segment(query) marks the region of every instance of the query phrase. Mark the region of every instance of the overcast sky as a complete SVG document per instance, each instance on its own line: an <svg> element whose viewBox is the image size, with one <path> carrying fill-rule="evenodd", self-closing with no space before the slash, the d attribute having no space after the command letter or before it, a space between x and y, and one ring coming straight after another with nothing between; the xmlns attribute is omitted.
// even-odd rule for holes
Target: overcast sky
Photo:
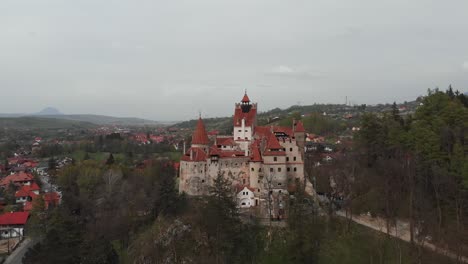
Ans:
<svg viewBox="0 0 468 264"><path fill-rule="evenodd" d="M232 115L234 102L240 101L246 88L252 100L258 102L261 111L295 104L332 103L344 103L346 95L354 103L375 103L411 100L434 87L446 88L450 83L458 90L468 91L468 0L268 0L66 0L0 0L0 113L36 112L47 106L54 106L66 114L85 113L141 117L159 120L182 120L196 117L201 110L205 117Z"/></svg>

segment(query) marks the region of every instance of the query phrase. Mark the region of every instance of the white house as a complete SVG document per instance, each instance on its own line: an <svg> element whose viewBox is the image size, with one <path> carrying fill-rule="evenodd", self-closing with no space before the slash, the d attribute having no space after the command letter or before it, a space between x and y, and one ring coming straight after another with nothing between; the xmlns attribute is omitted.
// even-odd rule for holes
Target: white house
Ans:
<svg viewBox="0 0 468 264"><path fill-rule="evenodd" d="M237 196L238 207L243 208L249 208L256 205L256 201L254 192L250 189L248 187L244 186L243 188L239 188L240 191L238 191Z"/></svg>
<svg viewBox="0 0 468 264"><path fill-rule="evenodd" d="M10 212L12 213L7 213L0 215L0 236L3 238L9 238L20 237L24 236L24 227L26 224L29 217L29 212Z"/></svg>

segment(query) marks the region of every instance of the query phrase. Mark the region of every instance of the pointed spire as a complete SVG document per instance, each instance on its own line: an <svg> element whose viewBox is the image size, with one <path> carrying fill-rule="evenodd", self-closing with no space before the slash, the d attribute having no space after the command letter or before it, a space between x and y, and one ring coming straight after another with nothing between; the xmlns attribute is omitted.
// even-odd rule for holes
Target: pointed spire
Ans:
<svg viewBox="0 0 468 264"><path fill-rule="evenodd" d="M295 126L295 132L301 133L306 132L302 121L297 121L297 122Z"/></svg>
<svg viewBox="0 0 468 264"><path fill-rule="evenodd" d="M206 131L205 126L200 116L198 120L196 128L192 136L192 144L207 145L209 144L209 141L208 136Z"/></svg>
<svg viewBox="0 0 468 264"><path fill-rule="evenodd" d="M283 149L283 148L278 141L274 133L271 133L268 139L267 144L267 149L271 150L274 149Z"/></svg>
<svg viewBox="0 0 468 264"><path fill-rule="evenodd" d="M250 100L247 94L247 90L245 90L245 92L244 96L242 100L242 103L249 103L250 101Z"/></svg>

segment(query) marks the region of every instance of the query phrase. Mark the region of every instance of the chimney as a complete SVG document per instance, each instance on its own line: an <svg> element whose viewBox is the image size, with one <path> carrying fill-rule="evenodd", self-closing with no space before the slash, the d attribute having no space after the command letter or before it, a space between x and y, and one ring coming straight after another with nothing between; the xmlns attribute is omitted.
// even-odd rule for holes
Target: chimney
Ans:
<svg viewBox="0 0 468 264"><path fill-rule="evenodd" d="M293 128L293 133L295 133L296 127L296 121L297 120L293 119L292 130Z"/></svg>
<svg viewBox="0 0 468 264"><path fill-rule="evenodd" d="M190 160L193 160L193 151L191 147L190 152Z"/></svg>
<svg viewBox="0 0 468 264"><path fill-rule="evenodd" d="M184 138L183 143L183 155L185 155L186 151L186 142Z"/></svg>

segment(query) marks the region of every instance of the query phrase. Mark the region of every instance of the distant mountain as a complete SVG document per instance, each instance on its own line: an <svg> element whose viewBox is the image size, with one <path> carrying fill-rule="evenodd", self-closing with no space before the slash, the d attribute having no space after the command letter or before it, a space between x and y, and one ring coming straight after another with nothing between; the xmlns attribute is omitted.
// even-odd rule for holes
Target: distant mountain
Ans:
<svg viewBox="0 0 468 264"><path fill-rule="evenodd" d="M47 107L45 108L39 112L32 114L32 116L49 116L64 115L59 110L53 107Z"/></svg>
<svg viewBox="0 0 468 264"><path fill-rule="evenodd" d="M37 117L9 117L7 118L0 118L0 128L13 129L57 129L80 128L91 128L96 127L96 125L88 122L69 120L51 118Z"/></svg>

